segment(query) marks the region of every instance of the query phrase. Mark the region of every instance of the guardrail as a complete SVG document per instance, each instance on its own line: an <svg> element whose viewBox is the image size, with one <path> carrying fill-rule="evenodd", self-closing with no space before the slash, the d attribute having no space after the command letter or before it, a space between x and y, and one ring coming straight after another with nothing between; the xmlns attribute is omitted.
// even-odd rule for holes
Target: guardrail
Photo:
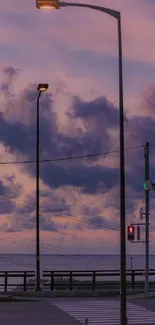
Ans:
<svg viewBox="0 0 155 325"><path fill-rule="evenodd" d="M95 270L88 271L42 271L41 284L45 290L75 290L73 289L79 290L86 289L94 291L98 289L102 290L119 289L120 283L120 270L105 270L101 271ZM0 271L0 290L6 292L11 290L22 291L33 290L35 283L35 271ZM145 271L141 269L134 270L126 270L127 284L127 289L133 290L136 289L144 289L144 277ZM155 269L150 269L149 274L150 277L153 276L155 277ZM150 288L155 290L155 280L150 282ZM142 277L142 280L139 280L139 277ZM107 279L110 278L110 280Z"/></svg>

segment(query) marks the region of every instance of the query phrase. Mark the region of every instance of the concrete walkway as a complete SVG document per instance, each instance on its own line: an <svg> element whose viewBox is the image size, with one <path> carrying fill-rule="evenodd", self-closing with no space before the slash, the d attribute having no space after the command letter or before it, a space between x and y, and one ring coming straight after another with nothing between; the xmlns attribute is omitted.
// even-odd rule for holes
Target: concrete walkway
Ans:
<svg viewBox="0 0 155 325"><path fill-rule="evenodd" d="M12 303L5 302L1 302L0 305L0 322L1 324L10 325L27 325L31 324L36 325L44 325L42 324L51 325L80 325L80 322L76 320L59 309L51 304L51 303L40 301L42 302L10 302Z"/></svg>

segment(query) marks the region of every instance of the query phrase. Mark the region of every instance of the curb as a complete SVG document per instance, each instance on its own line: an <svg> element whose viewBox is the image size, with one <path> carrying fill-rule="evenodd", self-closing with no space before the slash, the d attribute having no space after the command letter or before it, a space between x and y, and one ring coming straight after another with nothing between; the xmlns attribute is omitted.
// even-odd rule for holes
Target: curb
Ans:
<svg viewBox="0 0 155 325"><path fill-rule="evenodd" d="M57 297L64 298L83 298L87 297L91 298L98 297L108 297L119 296L121 292L117 291L83 291L79 290L81 291L48 291L34 292L36 291L28 292L13 292L12 290L11 294L7 293L4 293L0 294L0 298L6 296L21 297L25 298L27 297L36 298L34 297L41 298L43 297L48 298L59 298Z"/></svg>
<svg viewBox="0 0 155 325"><path fill-rule="evenodd" d="M149 299L153 298L151 299L155 299L155 292L149 292L148 294L142 293L133 294L128 297L128 299L145 299L145 298Z"/></svg>
<svg viewBox="0 0 155 325"><path fill-rule="evenodd" d="M26 297L33 298L98 298L102 297L104 298L119 297L120 295L120 290L110 291L100 290L92 291L82 290L68 291L64 290L66 291L45 291L37 292L33 291L23 292L12 292L14 291L0 293L0 298L3 297L10 296L24 298L28 298ZM127 293L127 297L128 299L132 299L144 297L144 294L142 290L135 290L134 292L132 291L128 291Z"/></svg>

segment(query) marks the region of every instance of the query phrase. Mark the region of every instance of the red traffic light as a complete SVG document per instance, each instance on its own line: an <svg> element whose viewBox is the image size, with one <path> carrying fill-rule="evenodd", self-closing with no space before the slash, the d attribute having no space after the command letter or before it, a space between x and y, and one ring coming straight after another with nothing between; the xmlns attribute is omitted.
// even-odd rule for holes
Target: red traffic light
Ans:
<svg viewBox="0 0 155 325"><path fill-rule="evenodd" d="M135 238L135 227L131 225L129 226L128 227L128 239L129 241L133 241Z"/></svg>

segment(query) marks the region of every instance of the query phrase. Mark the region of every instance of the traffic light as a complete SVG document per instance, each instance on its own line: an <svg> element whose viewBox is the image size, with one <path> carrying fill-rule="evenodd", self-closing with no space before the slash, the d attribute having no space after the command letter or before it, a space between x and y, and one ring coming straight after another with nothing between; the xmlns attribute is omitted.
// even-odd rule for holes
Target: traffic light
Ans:
<svg viewBox="0 0 155 325"><path fill-rule="evenodd" d="M128 239L129 241L133 241L135 238L135 227L131 225L129 226L128 227Z"/></svg>
<svg viewBox="0 0 155 325"><path fill-rule="evenodd" d="M153 185L151 181L149 179L148 181L144 181L143 184L144 189L145 191L149 191L153 189Z"/></svg>
<svg viewBox="0 0 155 325"><path fill-rule="evenodd" d="M147 180L149 181L144 181L143 183L143 187L145 191L148 191L155 190L155 184L153 183L151 182L153 181Z"/></svg>

